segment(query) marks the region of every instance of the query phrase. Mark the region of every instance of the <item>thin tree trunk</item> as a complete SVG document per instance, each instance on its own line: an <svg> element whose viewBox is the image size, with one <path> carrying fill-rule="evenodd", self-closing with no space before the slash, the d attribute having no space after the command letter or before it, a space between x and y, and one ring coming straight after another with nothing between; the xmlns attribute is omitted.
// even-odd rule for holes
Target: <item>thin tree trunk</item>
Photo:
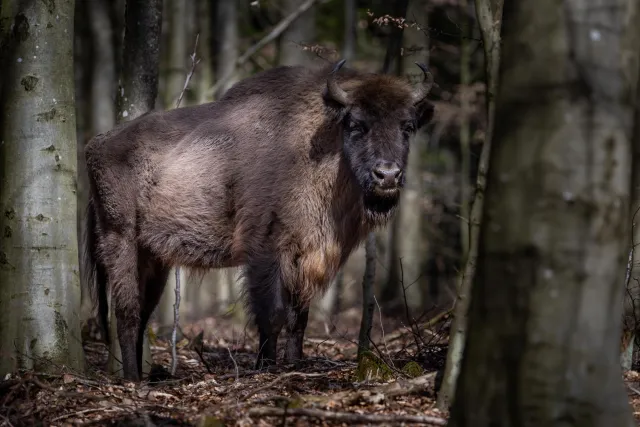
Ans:
<svg viewBox="0 0 640 427"><path fill-rule="evenodd" d="M3 85L0 100L0 224L0 344L0 372L2 376L17 369L52 370L62 366L81 371L84 363L78 314L80 307L80 286L78 272L76 177L77 162L73 62L74 0L60 0L54 3L3 0L1 22L11 24L1 27Z"/></svg>
<svg viewBox="0 0 640 427"><path fill-rule="evenodd" d="M301 44L311 44L315 43L316 34L315 15L316 6L314 5L302 14L294 21L288 27L282 34L279 40L279 61L280 65L311 65L313 57L303 50ZM300 7L300 0L283 0L284 4L284 15L286 16L292 13Z"/></svg>
<svg viewBox="0 0 640 427"><path fill-rule="evenodd" d="M115 94L115 57L112 39L112 25L109 15L109 3L105 0L93 0L89 5L88 9L91 26L93 46L93 61L91 93L91 136L111 130L115 123L115 105L113 101Z"/></svg>
<svg viewBox="0 0 640 427"><path fill-rule="evenodd" d="M349 63L355 56L356 15L356 4L355 0L345 0L345 19L344 34L343 57ZM335 315L339 313L341 309L341 300L344 281L344 275L343 266L338 273L332 285L328 290L321 301L321 305L326 314Z"/></svg>
<svg viewBox="0 0 640 427"><path fill-rule="evenodd" d="M404 28L399 28L395 25L391 24L391 32L388 43L384 61L382 69L384 73L400 74L401 52ZM392 7L391 14L394 18L400 18L406 16L409 3L409 0L395 0Z"/></svg>
<svg viewBox="0 0 640 427"><path fill-rule="evenodd" d="M638 332L640 328L640 271L635 267L640 266L640 230L640 82L636 95L636 106L634 122L633 147L632 183L630 209L631 239L628 240L628 248L631 252L625 275L625 317L623 327L623 334L621 342L621 365L624 371L632 369L634 351L637 337L640 336Z"/></svg>
<svg viewBox="0 0 640 427"><path fill-rule="evenodd" d="M201 48L199 54L201 60L198 73L196 74L198 103L205 103L214 100L208 93L208 89L213 85L213 61L211 53L212 35L212 2L209 0L199 0L196 8L197 14L196 18L198 25L197 31L199 35Z"/></svg>
<svg viewBox="0 0 640 427"><path fill-rule="evenodd" d="M187 72L188 50L187 32L186 21L187 16L186 7L186 1L182 0L165 0L169 3L167 8L169 12L168 21L168 35L166 81L166 86L164 89L163 104L165 109L169 109L174 108L176 102L183 88L185 76Z"/></svg>
<svg viewBox="0 0 640 427"><path fill-rule="evenodd" d="M460 57L460 87L459 91L460 101L460 143L461 157L460 180L460 216L462 265L464 265L469 249L469 245L470 231L469 227L470 215L470 205L471 203L469 191L470 170L471 166L470 135L470 127L469 116L470 112L469 93L471 81L470 71L471 47L468 39L471 32L469 19L468 15L469 11L469 4L467 0L459 0L461 18Z"/></svg>
<svg viewBox="0 0 640 427"><path fill-rule="evenodd" d="M369 338L372 327L372 321L375 307L374 294L375 269L376 255L376 249L375 232L370 232L367 237L366 242L366 265L362 285L362 291L363 309L359 334L358 357L365 351L369 350L370 346L370 342Z"/></svg>
<svg viewBox="0 0 640 427"><path fill-rule="evenodd" d="M475 276L482 219L483 215L487 173L489 169L491 151L495 121L495 94L498 88L501 43L500 36L502 17L503 0L475 0L476 12L484 45L486 82L487 88L486 96L487 100L487 119L484 144L479 162L474 201L469 215L469 246L462 274L460 275L457 287L457 297L454 309L454 316L450 331L449 345L442 385L437 398L437 407L442 410L449 408L456 393L456 387L466 340L468 319L467 314L472 287Z"/></svg>
<svg viewBox="0 0 640 427"><path fill-rule="evenodd" d="M389 301L407 296L407 303L412 310L424 307L427 287L427 277L422 275L422 267L427 249L427 243L423 232L422 219L424 215L422 204L425 193L422 176L424 169L423 161L425 149L429 141L425 129L420 129L412 139L406 173L406 184L402 192L398 210L390 228L391 255L389 272L383 299ZM403 52L400 71L408 76L414 84L418 84L425 76L416 65L415 61L429 65L428 47L429 43L428 37L422 32L414 28L408 28L403 33ZM420 16L422 21L427 22L426 4L424 0L412 0L406 12L406 18L411 20L415 16ZM400 286L404 286L404 292Z"/></svg>
<svg viewBox="0 0 640 427"><path fill-rule="evenodd" d="M125 31L124 35L122 68L119 87L116 98L116 117L118 122L132 120L153 109L158 90L159 54L162 18L162 0L151 0L139 1L127 0L125 14ZM117 327L114 306L110 300L110 330L111 344L108 367L110 373L122 374L122 364L113 357L121 354L117 333ZM147 334L145 334L143 349L143 372L148 373L152 361Z"/></svg>
<svg viewBox="0 0 640 427"><path fill-rule="evenodd" d="M356 4L356 0L345 0L345 20L344 33L343 56L347 63L350 63L355 56L356 46L356 27L357 23Z"/></svg>
<svg viewBox="0 0 640 427"><path fill-rule="evenodd" d="M216 57L216 76L223 76L233 72L235 68L238 57L238 21L237 10L238 6L236 0L218 0L217 5L218 8L216 16L216 29L218 32L217 43L218 49ZM232 77L221 86L214 95L217 100L238 80L237 77Z"/></svg>
<svg viewBox="0 0 640 427"><path fill-rule="evenodd" d="M478 262L478 271L469 308L469 330L449 426L513 426L518 425L635 426L621 378L619 343L622 315L624 268L627 260L628 220L631 174L631 144L634 101L638 75L640 11L635 0L615 0L603 14L600 0L566 0L560 9L555 1L511 0L504 11L503 50L497 105L495 137Z"/></svg>
<svg viewBox="0 0 640 427"><path fill-rule="evenodd" d="M91 112L91 77L93 65L93 53L91 27L88 9L92 4L84 2L76 2L74 16L74 73L77 156L77 231L80 240L84 231L82 225L88 199L89 187L88 178L86 170L84 151L84 145L91 130L90 120ZM80 312L81 326L84 332L85 322L93 316L92 309L92 303L88 288L81 283L81 307ZM87 277L83 272L83 263L79 262L79 277Z"/></svg>

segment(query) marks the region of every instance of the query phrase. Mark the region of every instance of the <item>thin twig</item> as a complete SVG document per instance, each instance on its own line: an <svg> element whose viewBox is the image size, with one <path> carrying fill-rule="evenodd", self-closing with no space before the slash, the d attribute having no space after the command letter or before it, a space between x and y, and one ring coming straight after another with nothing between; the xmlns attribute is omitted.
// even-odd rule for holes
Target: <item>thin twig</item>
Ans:
<svg viewBox="0 0 640 427"><path fill-rule="evenodd" d="M179 322L180 292L180 266L175 266L175 293L174 314L174 320L171 341L172 354L171 371L171 375L174 376L177 368L177 345L176 341ZM200 59L196 59L197 49L199 37L199 32L196 36L193 53L190 55L191 63L191 68L188 74L187 74L183 88L176 103L175 108L179 108L187 88L197 65L200 61Z"/></svg>
<svg viewBox="0 0 640 427"><path fill-rule="evenodd" d="M626 384L628 388L636 394L640 396L640 390L639 390L636 388L627 383L628 384Z"/></svg>
<svg viewBox="0 0 640 427"><path fill-rule="evenodd" d="M239 368L237 363L229 347L227 345L227 350L232 361L234 365L235 371L235 381L237 382L239 378Z"/></svg>
<svg viewBox="0 0 640 427"><path fill-rule="evenodd" d="M103 411L108 412L114 410L110 407L102 407L98 408L91 408L61 415L52 419L51 418L51 422L55 422L64 419L93 412L98 412Z"/></svg>
<svg viewBox="0 0 640 427"><path fill-rule="evenodd" d="M193 75L196 67L200 60L201 59L196 60L196 56L197 48L199 37L199 32L196 36L193 53L190 55L191 63L191 68L185 80L184 86L176 103L176 108L180 108L179 107L184 96L186 90Z"/></svg>
<svg viewBox="0 0 640 427"><path fill-rule="evenodd" d="M174 309L174 322L172 331L171 344L172 355L171 372L171 376L175 375L176 370L177 366L177 342L176 344L177 336L177 326L179 322L180 289L180 268L176 266L175 271L175 302L173 307Z"/></svg>
<svg viewBox="0 0 640 427"><path fill-rule="evenodd" d="M298 7L299 8L283 19L274 27L272 31L252 46L241 56L236 61L233 67L224 75L208 90L207 95L211 96L214 94L232 78L237 68L245 64L250 57L251 57L266 45L277 38L282 33L302 14L313 6L313 5L318 0L307 0Z"/></svg>
<svg viewBox="0 0 640 427"><path fill-rule="evenodd" d="M375 296L376 295L372 295L379 312L379 318L382 337L383 344L386 351L387 355L388 358L392 368L397 369L395 367L388 348L385 335L383 324L381 309L379 304Z"/></svg>

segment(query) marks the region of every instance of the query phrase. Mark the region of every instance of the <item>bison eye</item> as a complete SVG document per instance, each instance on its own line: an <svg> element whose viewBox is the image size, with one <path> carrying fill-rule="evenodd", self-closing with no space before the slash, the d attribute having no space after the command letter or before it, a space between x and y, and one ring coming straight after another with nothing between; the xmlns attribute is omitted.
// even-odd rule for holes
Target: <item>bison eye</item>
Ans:
<svg viewBox="0 0 640 427"><path fill-rule="evenodd" d="M415 132L415 125L413 121L407 121L402 124L402 132L407 136L409 136Z"/></svg>
<svg viewBox="0 0 640 427"><path fill-rule="evenodd" d="M347 128L350 133L365 134L368 130L365 122L360 120L357 120L350 116L347 121Z"/></svg>

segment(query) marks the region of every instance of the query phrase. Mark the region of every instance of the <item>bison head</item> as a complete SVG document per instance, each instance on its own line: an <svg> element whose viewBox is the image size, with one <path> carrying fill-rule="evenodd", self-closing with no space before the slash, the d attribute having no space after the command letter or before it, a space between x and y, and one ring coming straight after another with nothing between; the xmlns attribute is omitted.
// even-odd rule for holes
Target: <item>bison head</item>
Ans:
<svg viewBox="0 0 640 427"><path fill-rule="evenodd" d="M397 205L401 189L404 185L410 138L422 126L430 121L433 115L434 107L426 98L433 83L433 77L424 65L418 64L424 74L424 81L415 89L402 79L389 75L370 74L345 80L341 87L336 80L336 73L346 61L342 60L334 68L328 78L324 96L336 103L341 110L343 142L343 152L349 166L362 190L365 207L368 212L375 215L387 214Z"/></svg>

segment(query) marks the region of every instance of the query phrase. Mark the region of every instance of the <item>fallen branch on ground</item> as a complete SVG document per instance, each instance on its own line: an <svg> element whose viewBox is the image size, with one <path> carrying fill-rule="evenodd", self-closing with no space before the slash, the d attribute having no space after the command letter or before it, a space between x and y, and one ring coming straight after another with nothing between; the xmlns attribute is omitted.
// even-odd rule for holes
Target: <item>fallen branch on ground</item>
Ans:
<svg viewBox="0 0 640 427"><path fill-rule="evenodd" d="M353 391L346 391L333 394L329 396L307 396L301 398L311 403L319 403L338 402L345 406L353 405L359 402L374 403L378 403L386 399L418 393L432 388L436 373L430 373L419 377L407 380L400 378L391 383L369 389Z"/></svg>
<svg viewBox="0 0 640 427"><path fill-rule="evenodd" d="M290 372L281 375L268 384L266 385L252 390L239 400L244 402L252 396L261 392L269 389L275 385L281 382L285 382L294 377L312 378L315 377L326 377L326 373L310 373L294 372Z"/></svg>
<svg viewBox="0 0 640 427"><path fill-rule="evenodd" d="M249 409L248 414L251 417L275 416L277 417L292 416L316 418L329 421L338 421L350 423L368 423L396 425L403 422L442 426L446 426L447 422L444 418L431 416L415 415L385 414L361 414L345 412L338 412L315 409L295 408L289 409L270 407L258 407Z"/></svg>

